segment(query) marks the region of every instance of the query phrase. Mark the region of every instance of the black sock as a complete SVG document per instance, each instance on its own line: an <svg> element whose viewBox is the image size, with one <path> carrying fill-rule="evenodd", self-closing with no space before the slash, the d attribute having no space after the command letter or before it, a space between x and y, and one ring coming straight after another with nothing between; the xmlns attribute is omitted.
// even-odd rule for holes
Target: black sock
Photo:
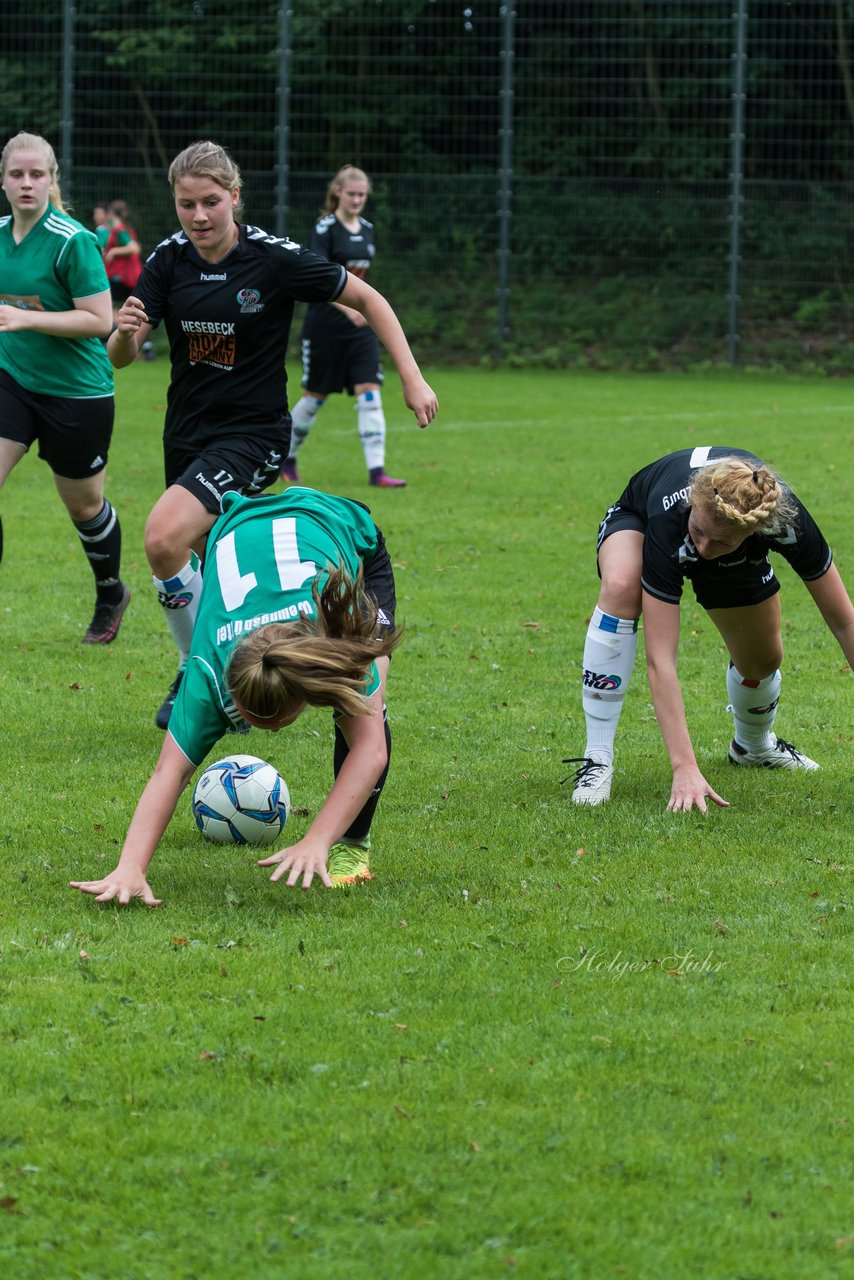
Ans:
<svg viewBox="0 0 854 1280"><path fill-rule="evenodd" d="M84 522L73 522L95 578L98 602L116 605L121 600L124 588L120 579L121 529L118 516L105 498L101 512L94 519Z"/></svg>
<svg viewBox="0 0 854 1280"><path fill-rule="evenodd" d="M387 752L387 763L365 805L344 834L343 838L351 840L361 840L369 835L375 813L389 770L391 755L391 736L387 718L387 711L383 708L383 720ZM349 747L337 724L335 725L334 776L337 777L349 752Z"/></svg>

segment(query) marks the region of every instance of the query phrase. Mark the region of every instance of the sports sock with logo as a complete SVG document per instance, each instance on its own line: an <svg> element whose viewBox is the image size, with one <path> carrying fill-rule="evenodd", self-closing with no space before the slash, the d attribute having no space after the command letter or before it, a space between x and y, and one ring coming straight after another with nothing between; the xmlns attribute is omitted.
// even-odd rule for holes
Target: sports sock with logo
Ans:
<svg viewBox="0 0 854 1280"><path fill-rule="evenodd" d="M167 580L161 580L155 576L152 580L158 592L158 599L166 615L166 621L179 652L181 667L185 665L189 655L193 629L198 610L202 586L202 575L200 561L195 552L191 552L190 560L176 575Z"/></svg>
<svg viewBox="0 0 854 1280"><path fill-rule="evenodd" d="M385 463L386 423L379 389L366 391L356 397L356 407L358 418L358 429L366 464L369 472L383 469Z"/></svg>
<svg viewBox="0 0 854 1280"><path fill-rule="evenodd" d="M779 670L761 680L746 680L731 662L727 670L726 684L730 710L734 717L734 736L737 743L751 751L767 749L775 746L775 736L770 732L776 716L782 682Z"/></svg>
<svg viewBox="0 0 854 1280"><path fill-rule="evenodd" d="M326 401L303 395L291 411L291 440L288 458L293 460L310 432L319 411Z"/></svg>
<svg viewBox="0 0 854 1280"><path fill-rule="evenodd" d="M583 656L582 685L582 702L587 728L587 741L584 755L604 763L611 763L614 755L614 741L624 698L631 678L637 647L638 619L621 619L605 614L597 605L589 622Z"/></svg>
<svg viewBox="0 0 854 1280"><path fill-rule="evenodd" d="M117 514L105 498L99 515L88 521L73 522L94 575L96 584L97 598L100 603L115 605L122 599L124 588L120 578L120 565L122 540L121 529Z"/></svg>

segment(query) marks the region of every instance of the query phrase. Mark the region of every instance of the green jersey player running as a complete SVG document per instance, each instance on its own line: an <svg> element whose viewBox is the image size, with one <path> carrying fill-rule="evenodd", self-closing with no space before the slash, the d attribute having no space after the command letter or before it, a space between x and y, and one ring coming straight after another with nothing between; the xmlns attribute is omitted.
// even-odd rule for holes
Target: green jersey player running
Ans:
<svg viewBox="0 0 854 1280"><path fill-rule="evenodd" d="M0 486L34 443L52 471L56 489L74 525L95 579L96 608L82 642L108 644L115 638L131 595L120 579L121 531L116 512L104 495L104 475L113 428L114 407L112 371L103 346L112 322L109 286L96 236L64 212L56 159L51 145L40 136L20 132L7 142L0 158L1 185L13 212L0 219Z"/></svg>
<svg viewBox="0 0 854 1280"><path fill-rule="evenodd" d="M139 800L116 869L100 880L71 884L100 901L140 899L149 906L159 905L147 881L147 868L188 781L219 739L243 718L253 726L275 731L293 723L309 706L332 708L334 715L334 783L304 837L258 864L276 867L270 879L307 888L315 875L328 887L369 879L370 828L389 767L391 741L383 700L390 654L398 639L394 629L395 590L391 563L382 534L361 504L298 487L281 494L251 498L226 493L222 513L208 539L203 587L190 655L156 768Z"/></svg>

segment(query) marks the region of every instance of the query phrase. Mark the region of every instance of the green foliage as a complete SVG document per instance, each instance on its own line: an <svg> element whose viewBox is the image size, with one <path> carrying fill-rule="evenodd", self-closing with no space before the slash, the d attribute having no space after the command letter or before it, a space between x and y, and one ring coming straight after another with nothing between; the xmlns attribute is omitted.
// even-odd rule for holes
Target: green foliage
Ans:
<svg viewBox="0 0 854 1280"><path fill-rule="evenodd" d="M584 742L576 671L594 597L596 522L634 468L671 448L717 441L751 447L780 467L821 522L848 582L854 575L854 538L847 512L854 455L847 384L761 375L690 377L435 370L441 417L419 433L388 379L389 465L411 481L406 491L368 491L350 403L332 397L300 457L305 482L368 500L392 550L406 640L395 655L388 692L395 756L374 830L374 880L360 890L303 892L272 885L249 852L204 844L183 801L150 870L161 910L101 908L65 885L114 866L130 814L162 742L152 716L173 673L173 655L141 549L145 515L161 490L160 435L166 372L163 360L119 373L119 415L106 488L122 519L132 604L116 643L96 650L78 644L90 612L91 576L43 464L28 456L4 487L0 689L8 738L0 763L0 1047L0 1269L19 1280L189 1280L244 1275L305 1280L567 1278L840 1280L850 1267L851 891L851 675L800 582L782 572L786 657L779 729L822 763L821 773L798 776L728 769L723 650L701 611L685 603L680 668L692 732L704 770L734 807L705 815L667 815L668 770L640 661L621 724L614 800L604 811L575 811L560 781ZM317 711L274 738L256 730L240 747L276 761L291 786L298 837L330 785L331 726Z"/></svg>
<svg viewBox="0 0 854 1280"><path fill-rule="evenodd" d="M73 6L74 40L63 46L63 7L50 0L0 7L0 111L8 133L24 125L70 147L65 181L83 221L96 199L127 198L146 253L176 225L165 177L170 159L194 137L212 136L233 150L244 175L247 218L305 241L331 174L347 159L366 167L378 186L369 211L380 232L377 283L411 314L422 351L443 364L506 360L516 367L659 369L727 362L732 210L733 13L714 0L675 5L603 0L576 5L533 0L515 10L511 59L504 4L461 6L454 0L307 0L288 7L275 0L147 0L82 0ZM741 197L737 325L743 362L850 374L852 236L848 190L854 159L854 19L850 3L818 0L812 4L765 5L750 14L747 30L747 104ZM498 348L498 205L504 184L510 189L508 343ZM618 285L623 304L599 308L600 290ZM71 119L61 101L65 65L74 89ZM512 66L512 94L501 77Z"/></svg>

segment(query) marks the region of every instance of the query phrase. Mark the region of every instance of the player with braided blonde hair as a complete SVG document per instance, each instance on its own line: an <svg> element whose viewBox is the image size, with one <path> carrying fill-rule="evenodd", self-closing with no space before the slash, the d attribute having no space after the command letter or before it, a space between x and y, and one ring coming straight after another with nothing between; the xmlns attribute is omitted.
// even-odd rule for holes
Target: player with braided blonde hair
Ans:
<svg viewBox="0 0 854 1280"><path fill-rule="evenodd" d="M577 764L573 801L581 805L599 805L610 799L616 729L634 663L639 621L643 614L649 683L658 722L674 771L668 810L705 812L707 798L724 807L727 803L702 776L691 743L677 670L680 601L685 578L722 636L730 657L725 683L735 730L728 754L732 764L769 768L816 770L820 766L772 732L780 697L782 649L779 585L767 556L770 550L782 555L802 579L850 665L854 668L854 610L825 539L804 505L771 468L742 449L703 447L670 453L637 473L601 522L598 541L599 601L589 622L583 657L582 702L588 730L584 757L565 762Z"/></svg>
<svg viewBox="0 0 854 1280"><path fill-rule="evenodd" d="M699 469L693 477L688 502L693 506L703 506L721 520L728 521L750 532L761 530L768 534L773 529L778 529L794 519L795 507L780 480L768 466L763 464L753 466L751 461L740 457L729 456Z"/></svg>

